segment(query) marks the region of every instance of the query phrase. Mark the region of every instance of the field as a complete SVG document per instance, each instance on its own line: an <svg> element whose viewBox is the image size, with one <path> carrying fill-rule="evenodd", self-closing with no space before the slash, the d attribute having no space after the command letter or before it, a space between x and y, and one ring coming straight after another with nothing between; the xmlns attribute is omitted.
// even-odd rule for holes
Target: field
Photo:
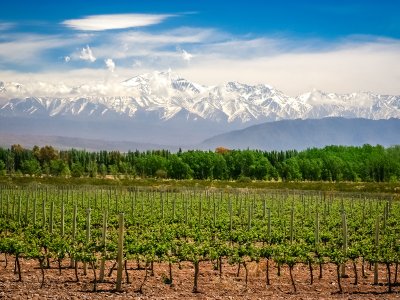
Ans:
<svg viewBox="0 0 400 300"><path fill-rule="evenodd" d="M164 179L164 180L149 178L129 178L109 176L106 178L92 178L88 177L74 178L65 178L54 176L33 177L27 176L0 176L0 185L29 186L90 186L97 186L101 188L108 187L123 187L127 188L133 186L170 189L181 188L201 188L205 189L212 188L224 189L237 188L265 189L280 190L294 190L359 193L390 194L397 198L400 196L400 183L396 181L394 182L352 182L341 181L337 182L321 181L276 181L254 180L246 181L234 180L230 181L226 180L182 180Z"/></svg>
<svg viewBox="0 0 400 300"><path fill-rule="evenodd" d="M0 298L74 298L101 299L105 297L123 298L128 295L140 298L266 298L338 298L349 297L353 299L398 298L398 265L400 261L399 222L400 205L395 193L342 192L333 190L316 191L304 190L227 187L227 182L221 184L226 187L208 187L192 184L189 188L165 182L156 186L111 186L9 185L0 186Z"/></svg>

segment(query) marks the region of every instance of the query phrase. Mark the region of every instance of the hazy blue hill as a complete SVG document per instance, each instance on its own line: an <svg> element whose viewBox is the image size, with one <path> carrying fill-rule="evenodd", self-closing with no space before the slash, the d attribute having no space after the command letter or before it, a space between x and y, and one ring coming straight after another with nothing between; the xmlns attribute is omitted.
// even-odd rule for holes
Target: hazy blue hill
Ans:
<svg viewBox="0 0 400 300"><path fill-rule="evenodd" d="M390 146L396 144L400 144L400 119L376 120L363 119L327 118L322 119L292 120L287 120L265 123L248 127L244 129L233 131L223 134L217 135L202 142L199 148L212 149L219 146L226 147L232 149L244 149L249 148L254 149L273 150L296 149L305 149L309 147L322 147L328 145L348 145L379 144L385 146Z"/></svg>

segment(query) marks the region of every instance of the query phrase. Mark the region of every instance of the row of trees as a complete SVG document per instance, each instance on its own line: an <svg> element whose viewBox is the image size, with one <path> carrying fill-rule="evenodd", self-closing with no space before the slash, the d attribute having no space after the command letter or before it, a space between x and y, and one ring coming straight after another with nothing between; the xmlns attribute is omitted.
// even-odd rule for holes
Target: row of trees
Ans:
<svg viewBox="0 0 400 300"><path fill-rule="evenodd" d="M381 146L365 145L361 147L337 146L330 146L320 149L314 148L301 151L271 151L247 150L231 150L221 147L213 151L179 151L175 153L165 150L139 152L139 151L123 153L116 151L106 151L92 152L74 149L58 151L51 146L40 147L36 146L31 149L26 149L19 145L12 145L10 149L0 148L0 174L28 174L34 176L50 175L55 176L71 176L75 177L88 176L93 177L111 175L117 175L181 179L211 179L230 180L247 179L297 181L301 180L318 181L397 181L400 177L400 146L385 148Z"/></svg>

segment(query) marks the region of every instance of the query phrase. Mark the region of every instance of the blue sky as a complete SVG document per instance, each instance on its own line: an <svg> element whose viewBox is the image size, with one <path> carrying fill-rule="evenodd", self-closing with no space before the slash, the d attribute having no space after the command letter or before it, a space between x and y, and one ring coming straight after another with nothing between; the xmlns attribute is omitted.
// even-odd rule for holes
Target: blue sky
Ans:
<svg viewBox="0 0 400 300"><path fill-rule="evenodd" d="M118 82L140 73L171 68L188 79L204 84L216 84L234 79L248 84L269 83L292 95L316 88L334 92L346 92L366 90L382 93L400 93L400 1L341 0L331 1L211 1L207 0L195 1L182 0L104 1L13 1L5 0L0 11L0 80L27 82L34 80L63 82L73 84Z"/></svg>

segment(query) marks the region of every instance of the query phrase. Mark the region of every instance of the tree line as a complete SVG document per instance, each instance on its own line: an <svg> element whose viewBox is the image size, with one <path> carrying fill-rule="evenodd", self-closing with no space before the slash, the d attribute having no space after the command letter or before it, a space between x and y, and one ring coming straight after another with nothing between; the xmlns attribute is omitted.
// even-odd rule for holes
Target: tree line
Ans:
<svg viewBox="0 0 400 300"><path fill-rule="evenodd" d="M104 177L108 175L129 177L214 180L272 180L295 181L368 181L380 182L397 181L400 177L400 146L384 147L379 145L373 146L367 144L360 147L350 146L329 146L322 148L312 148L301 151L292 150L286 151L234 150L219 147L212 151L189 150L173 153L167 150L139 151L130 151L125 153L117 151L101 151L93 152L75 149L65 150L58 150L51 146L39 147L35 146L31 149L27 149L16 143L9 148L0 148L0 175L62 176L67 177Z"/></svg>

